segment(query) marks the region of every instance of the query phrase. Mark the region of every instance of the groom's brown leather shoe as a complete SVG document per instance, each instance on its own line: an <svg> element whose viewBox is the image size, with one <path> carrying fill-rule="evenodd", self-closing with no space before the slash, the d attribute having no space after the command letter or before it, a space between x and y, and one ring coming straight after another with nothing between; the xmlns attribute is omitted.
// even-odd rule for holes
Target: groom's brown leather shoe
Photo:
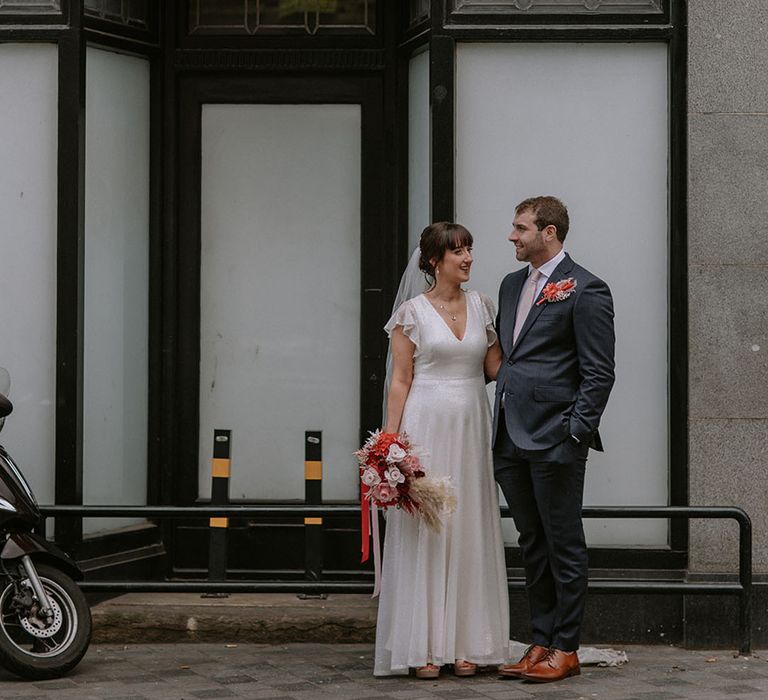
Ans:
<svg viewBox="0 0 768 700"><path fill-rule="evenodd" d="M525 681L540 682L552 682L580 674L580 667L577 652L565 652L557 649L551 648L543 659L534 665L521 676Z"/></svg>
<svg viewBox="0 0 768 700"><path fill-rule="evenodd" d="M547 656L549 649L545 647L537 645L530 645L518 663L514 664L504 664L499 667L498 672L502 678L521 678L523 674L529 670L537 663Z"/></svg>

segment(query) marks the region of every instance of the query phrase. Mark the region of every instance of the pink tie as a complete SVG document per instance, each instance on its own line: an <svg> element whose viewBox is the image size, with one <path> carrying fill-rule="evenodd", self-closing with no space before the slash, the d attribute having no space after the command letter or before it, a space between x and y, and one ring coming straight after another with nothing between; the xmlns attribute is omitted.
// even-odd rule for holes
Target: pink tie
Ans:
<svg viewBox="0 0 768 700"><path fill-rule="evenodd" d="M516 318L513 334L513 344L515 343L530 311L535 299L537 284L541 274L538 269L534 268L525 283L518 303Z"/></svg>

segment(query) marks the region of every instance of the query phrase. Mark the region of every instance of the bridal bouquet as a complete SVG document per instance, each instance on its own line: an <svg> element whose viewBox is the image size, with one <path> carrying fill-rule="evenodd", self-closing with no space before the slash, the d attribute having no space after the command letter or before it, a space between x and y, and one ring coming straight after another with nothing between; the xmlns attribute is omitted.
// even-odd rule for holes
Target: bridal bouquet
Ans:
<svg viewBox="0 0 768 700"><path fill-rule="evenodd" d="M429 527L436 531L441 529L442 517L454 510L456 501L453 487L448 478L433 478L428 476L407 436L403 434L387 433L376 430L356 453L360 466L360 477L363 487L363 499L380 508L398 507L415 516L422 518Z"/></svg>
<svg viewBox="0 0 768 700"><path fill-rule="evenodd" d="M369 542L373 540L374 554L374 598L379 594L381 579L381 558L378 529L378 508L396 507L423 519L427 525L435 531L441 530L442 517L455 510L456 500L454 490L449 478L433 478L428 476L407 436L403 434L387 433L378 430L373 432L362 448L355 453L360 465L361 493L362 563L369 559Z"/></svg>

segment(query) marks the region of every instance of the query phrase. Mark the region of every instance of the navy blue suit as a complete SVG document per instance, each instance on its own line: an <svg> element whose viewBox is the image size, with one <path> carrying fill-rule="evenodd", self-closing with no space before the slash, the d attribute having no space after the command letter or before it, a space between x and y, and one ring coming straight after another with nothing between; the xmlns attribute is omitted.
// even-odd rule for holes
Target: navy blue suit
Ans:
<svg viewBox="0 0 768 700"><path fill-rule="evenodd" d="M587 584L588 562L581 515L586 458L589 447L602 450L598 426L614 382L614 352L613 303L608 285L566 256L549 276L548 284L572 277L577 283L570 296L561 301L534 304L514 345L512 339L518 300L527 277L528 267L506 276L500 287L497 329L504 358L497 377L493 431L495 473L515 520L524 561L534 643L567 651L577 650Z"/></svg>

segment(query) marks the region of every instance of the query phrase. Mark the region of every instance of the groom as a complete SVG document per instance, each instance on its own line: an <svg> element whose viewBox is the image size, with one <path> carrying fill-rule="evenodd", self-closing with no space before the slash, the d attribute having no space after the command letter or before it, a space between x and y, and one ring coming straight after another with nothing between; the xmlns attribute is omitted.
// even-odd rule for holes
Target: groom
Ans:
<svg viewBox="0 0 768 700"><path fill-rule="evenodd" d="M496 386L493 445L495 474L511 510L518 532L524 562L532 628L532 644L518 663L499 667L501 676L545 683L580 674L577 652L587 584L588 564L581 514L586 461L589 448L602 450L598 426L614 381L614 348L613 305L608 285L574 262L562 249L570 225L566 207L554 196L528 198L517 206L510 240L515 246L517 259L529 265L505 277L500 288L497 327L503 353Z"/></svg>

